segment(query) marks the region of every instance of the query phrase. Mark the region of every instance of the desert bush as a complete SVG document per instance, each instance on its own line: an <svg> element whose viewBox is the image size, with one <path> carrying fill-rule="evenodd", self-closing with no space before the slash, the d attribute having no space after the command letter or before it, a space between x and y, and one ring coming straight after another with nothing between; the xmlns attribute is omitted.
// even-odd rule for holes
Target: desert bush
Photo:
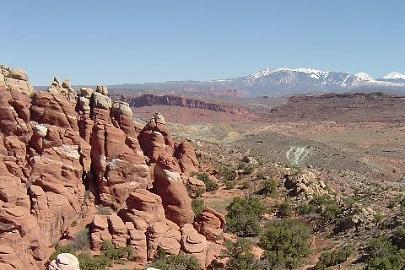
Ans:
<svg viewBox="0 0 405 270"><path fill-rule="evenodd" d="M261 235L259 244L265 251L265 257L268 262L269 269L287 268L290 269L297 267L302 259L310 253L310 228L305 224L296 220L280 220L268 224L263 234Z"/></svg>
<svg viewBox="0 0 405 270"><path fill-rule="evenodd" d="M74 249L77 250L86 250L90 248L90 241L89 232L88 228L85 228L81 231L75 236L72 244Z"/></svg>
<svg viewBox="0 0 405 270"><path fill-rule="evenodd" d="M262 193L267 196L273 196L277 194L277 182L273 179L266 179L263 184Z"/></svg>
<svg viewBox="0 0 405 270"><path fill-rule="evenodd" d="M213 191L218 189L218 184L213 181L210 177L208 173L204 172L200 172L195 174L196 178L204 182L204 183L206 187L206 191Z"/></svg>
<svg viewBox="0 0 405 270"><path fill-rule="evenodd" d="M202 269L199 263L195 257L188 255L178 254L180 255L168 255L163 251L159 248L158 253L156 260L149 266L157 268L161 270L200 270Z"/></svg>
<svg viewBox="0 0 405 270"><path fill-rule="evenodd" d="M258 234L260 230L260 222L265 211L265 207L259 198L253 197L248 197L244 198L236 197L227 208L228 213L226 217L227 221L227 227L230 231L235 233L239 236L253 236Z"/></svg>
<svg viewBox="0 0 405 270"><path fill-rule="evenodd" d="M375 213L373 217L375 223L377 224L381 222L383 220L384 216L382 213L378 212L379 213Z"/></svg>
<svg viewBox="0 0 405 270"><path fill-rule="evenodd" d="M116 248L110 241L104 241L102 245L102 253L103 255L111 260L117 260L125 258L127 259L131 259L133 255L134 251L132 247L130 246L120 247Z"/></svg>
<svg viewBox="0 0 405 270"><path fill-rule="evenodd" d="M251 164L243 162L241 162L238 167L238 169L242 171L242 173L248 175L252 174L254 170L254 166Z"/></svg>
<svg viewBox="0 0 405 270"><path fill-rule="evenodd" d="M116 248L114 246L110 241L103 241L101 253L102 254L94 256L88 252L78 252L78 249L75 249L74 245L57 246L55 250L50 257L49 260L54 260L61 253L70 253L74 255L78 258L80 265L80 270L103 270L110 266L115 261L122 259L132 259L134 251L132 247L128 246Z"/></svg>
<svg viewBox="0 0 405 270"><path fill-rule="evenodd" d="M110 266L111 266L112 262L109 258L103 255L95 256L94 256L88 252L83 252L85 253L80 253L77 257L79 261L80 267L81 270L103 270Z"/></svg>
<svg viewBox="0 0 405 270"><path fill-rule="evenodd" d="M57 256L58 255L62 253L69 253L75 255L76 255L76 252L73 246L69 244L67 245L61 246L57 245L55 248L55 250L51 255L49 258L50 261L55 260Z"/></svg>
<svg viewBox="0 0 405 270"><path fill-rule="evenodd" d="M297 211L299 215L307 215L315 211L316 210L314 206L310 204L304 203L306 204L302 204L297 207Z"/></svg>
<svg viewBox="0 0 405 270"><path fill-rule="evenodd" d="M250 181L247 180L243 182L241 187L239 188L243 190L244 189L248 189L250 186Z"/></svg>
<svg viewBox="0 0 405 270"><path fill-rule="evenodd" d="M195 216L199 216L203 211L205 207L205 205L203 199L197 198L196 198L192 200L192 208L195 215Z"/></svg>
<svg viewBox="0 0 405 270"><path fill-rule="evenodd" d="M237 174L233 168L229 166L222 166L219 171L219 173L222 179L230 181L234 181L237 177Z"/></svg>
<svg viewBox="0 0 405 270"><path fill-rule="evenodd" d="M252 252L252 244L249 240L245 239L238 239L237 242L227 241L225 245L227 249L224 255L229 259L226 264L225 269L230 270L236 269L243 270L256 270L261 269L259 260L257 260Z"/></svg>
<svg viewBox="0 0 405 270"><path fill-rule="evenodd" d="M291 204L288 200L285 200L280 206L279 204L277 215L282 218L290 217L293 216L293 208Z"/></svg>
<svg viewBox="0 0 405 270"><path fill-rule="evenodd" d="M352 252L352 247L350 246L345 246L343 247L330 252L323 252L320 257L318 262L317 263L314 268L314 270L323 270L327 268L328 267L337 265L342 263L346 261L351 254Z"/></svg>
<svg viewBox="0 0 405 270"><path fill-rule="evenodd" d="M337 218L342 211L341 207L331 196L327 195L322 195L314 197L310 202L310 206L311 205L315 207L315 211L321 215L324 219L330 221Z"/></svg>
<svg viewBox="0 0 405 270"><path fill-rule="evenodd" d="M366 260L368 270L400 270L405 268L405 254L404 250L400 250L397 246L393 245L391 241L388 237L382 236L368 242L366 249L367 254L366 255L367 259Z"/></svg>
<svg viewBox="0 0 405 270"><path fill-rule="evenodd" d="M224 181L225 187L225 189L230 190L228 189L233 189L235 187L236 183L236 181L232 179L232 180L225 179Z"/></svg>
<svg viewBox="0 0 405 270"><path fill-rule="evenodd" d="M404 226L396 229L393 236L393 243L400 248L405 249L405 228Z"/></svg>

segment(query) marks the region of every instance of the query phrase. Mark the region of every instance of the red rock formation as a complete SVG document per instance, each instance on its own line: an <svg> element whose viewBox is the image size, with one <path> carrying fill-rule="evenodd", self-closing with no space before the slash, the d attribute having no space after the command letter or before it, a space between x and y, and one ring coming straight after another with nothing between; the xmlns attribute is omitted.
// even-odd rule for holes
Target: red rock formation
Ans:
<svg viewBox="0 0 405 270"><path fill-rule="evenodd" d="M142 149L145 155L149 158L150 162L156 162L160 156L165 153L168 153L169 155L173 155L174 149L174 142L171 136L166 127L166 124L164 118L160 113L156 113L146 126L142 129L138 137L139 142Z"/></svg>
<svg viewBox="0 0 405 270"><path fill-rule="evenodd" d="M181 225L193 222L194 216L191 205L191 200L181 178L179 166L175 158L167 154L160 156L156 165L154 168L154 176L155 180L154 185L154 191L162 197L163 204L165 209L166 217L177 224Z"/></svg>
<svg viewBox="0 0 405 270"><path fill-rule="evenodd" d="M277 121L312 121L323 120L345 122L378 122L393 123L397 122L401 123L405 122L405 96L390 95L382 93L358 93L336 94L331 93L317 96L294 96L289 98L287 103L271 109L266 117L270 120Z"/></svg>
<svg viewBox="0 0 405 270"><path fill-rule="evenodd" d="M115 95L116 98L126 102L132 107L135 108L146 106L161 105L174 106L191 108L202 109L207 109L212 111L221 112L226 112L234 114L241 115L245 116L249 118L254 118L253 114L249 112L244 108L223 104L216 103L195 99L180 96L168 95L164 95L142 94L144 95L134 97L129 95Z"/></svg>
<svg viewBox="0 0 405 270"><path fill-rule="evenodd" d="M222 234L225 228L226 223L223 215L210 208L205 208L203 212L197 217L194 223L194 227L196 228L198 232L205 236L208 240L213 241L218 241L222 240Z"/></svg>
<svg viewBox="0 0 405 270"><path fill-rule="evenodd" d="M174 155L178 160L182 172L186 172L188 173L192 172L196 172L200 169L198 169L199 163L197 158L193 147L189 142L185 141L181 143L177 145L176 144Z"/></svg>
<svg viewBox="0 0 405 270"><path fill-rule="evenodd" d="M34 92L28 82L28 78L24 72L0 66L0 265L0 269L42 269L54 247L62 237L69 236L69 229L75 223L92 222L90 228L91 245L94 250L100 250L103 241L110 241L117 247L131 245L135 251L134 260L143 264L154 258L159 247L172 255L184 252L196 256L203 265L210 260L206 259L207 243L206 238L195 230L192 225L194 218L189 197L183 182L189 172L198 170L198 163L192 145L186 142L175 145L162 116L158 113L141 131L132 120L132 112L127 103L112 101L107 95L107 88L98 85L96 89L83 88L77 93L66 80L61 84L56 77L47 91ZM217 223L217 216L206 213L205 218L198 221L196 227L210 239L223 227ZM94 203L111 207L116 211L107 215L94 215Z"/></svg>

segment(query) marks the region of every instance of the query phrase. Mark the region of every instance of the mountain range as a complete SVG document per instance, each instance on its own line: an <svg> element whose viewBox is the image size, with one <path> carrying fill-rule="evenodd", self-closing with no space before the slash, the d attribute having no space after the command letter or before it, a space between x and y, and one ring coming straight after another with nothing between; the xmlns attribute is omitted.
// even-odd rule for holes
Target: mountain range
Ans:
<svg viewBox="0 0 405 270"><path fill-rule="evenodd" d="M344 72L324 71L308 68L278 68L276 69L268 68L246 76L227 79L206 81L171 81L159 83L129 84L113 85L109 86L114 89L139 90L164 90L188 92L224 93L236 95L259 96L259 95L274 96L281 96L295 94L321 93L336 92L334 93L353 92L374 92L376 91L401 94L405 93L405 75L398 72L392 72L381 78L374 78L370 75L364 72L353 74Z"/></svg>

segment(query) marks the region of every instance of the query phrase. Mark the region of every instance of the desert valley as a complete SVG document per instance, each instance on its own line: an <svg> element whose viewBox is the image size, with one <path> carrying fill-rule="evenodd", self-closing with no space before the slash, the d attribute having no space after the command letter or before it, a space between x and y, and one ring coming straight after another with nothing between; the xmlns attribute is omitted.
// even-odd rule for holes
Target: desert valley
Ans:
<svg viewBox="0 0 405 270"><path fill-rule="evenodd" d="M19 0L1 2L0 75L0 270L405 270L405 0L253 0L190 1L186 0Z"/></svg>
<svg viewBox="0 0 405 270"><path fill-rule="evenodd" d="M398 93L365 92L327 93L281 96L247 96L228 89L217 89L204 96L198 88L191 91L128 90L113 86L76 87L55 77L49 87L32 87L25 71L1 65L0 83L1 123L0 202L0 269L141 269L154 267L160 269L347 269L402 269L404 264L403 249L405 245L405 197L403 184L405 179L405 97ZM388 264L388 268L377 268Z"/></svg>

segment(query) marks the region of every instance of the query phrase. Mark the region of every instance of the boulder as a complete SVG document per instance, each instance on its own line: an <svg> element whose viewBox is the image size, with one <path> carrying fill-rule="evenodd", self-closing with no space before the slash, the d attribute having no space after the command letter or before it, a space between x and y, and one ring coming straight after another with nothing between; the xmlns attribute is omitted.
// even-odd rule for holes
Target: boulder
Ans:
<svg viewBox="0 0 405 270"><path fill-rule="evenodd" d="M186 224L181 227L181 244L184 252L193 256L197 259L203 268L206 264L206 259L207 247L208 247L206 238L195 230L191 224Z"/></svg>
<svg viewBox="0 0 405 270"><path fill-rule="evenodd" d="M79 262L76 256L73 255L69 253L62 253L57 256L55 260L51 261L51 262L48 267L48 270L80 270Z"/></svg>
<svg viewBox="0 0 405 270"><path fill-rule="evenodd" d="M205 236L208 240L213 241L218 241L222 240L222 234L224 230L226 225L224 216L212 209L207 207L203 211L196 219L194 223L194 226L199 233Z"/></svg>

